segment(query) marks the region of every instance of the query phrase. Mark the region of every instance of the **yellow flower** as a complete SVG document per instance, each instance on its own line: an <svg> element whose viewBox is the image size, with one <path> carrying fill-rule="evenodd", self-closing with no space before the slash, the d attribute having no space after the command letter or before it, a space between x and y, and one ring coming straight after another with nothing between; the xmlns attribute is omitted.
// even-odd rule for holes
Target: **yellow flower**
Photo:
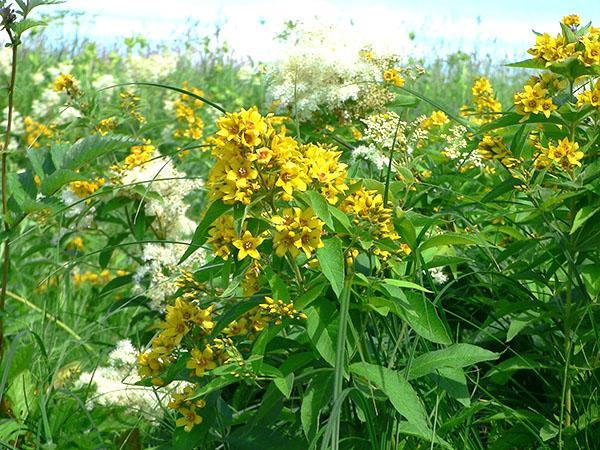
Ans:
<svg viewBox="0 0 600 450"><path fill-rule="evenodd" d="M401 88L402 87L405 85L405 80L402 76L398 75L393 81L394 86Z"/></svg>
<svg viewBox="0 0 600 450"><path fill-rule="evenodd" d="M60 92L65 91L70 95L74 95L79 93L77 82L73 75L69 74L61 73L54 82L53 87L55 92Z"/></svg>
<svg viewBox="0 0 600 450"><path fill-rule="evenodd" d="M119 124L118 119L115 117L107 117L109 118L102 119L98 124L95 129L103 136L105 136L109 132L115 129Z"/></svg>
<svg viewBox="0 0 600 450"><path fill-rule="evenodd" d="M383 72L383 77L384 81L393 83L395 80L399 75L397 69L393 68L389 69L388 69Z"/></svg>
<svg viewBox="0 0 600 450"><path fill-rule="evenodd" d="M264 240L264 238L258 237L253 236L250 231L245 231L241 238L239 238L233 241L233 245L238 249L238 260L243 260L247 255L254 259L260 259L260 255L257 248Z"/></svg>
<svg viewBox="0 0 600 450"><path fill-rule="evenodd" d="M519 92L514 95L514 101L517 113L524 115L528 117L531 113L536 114L541 113L548 117L550 116L551 112L557 109L557 106L553 104L552 99L547 97L548 89L544 88L541 83L538 82L533 85L525 85L523 91Z"/></svg>
<svg viewBox="0 0 600 450"><path fill-rule="evenodd" d="M200 424L203 418L196 413L194 408L186 409L188 408L182 408L178 411L183 415L176 420L176 426L183 426L186 432L190 432L194 426Z"/></svg>
<svg viewBox="0 0 600 450"><path fill-rule="evenodd" d="M434 111L431 115L422 122L421 127L426 130L435 127L441 127L449 122L448 116L442 111Z"/></svg>
<svg viewBox="0 0 600 450"><path fill-rule="evenodd" d="M299 165L292 162L286 162L281 168L279 178L275 184L283 189L288 196L292 195L294 190L303 191L307 190L306 178L306 174L304 173Z"/></svg>
<svg viewBox="0 0 600 450"><path fill-rule="evenodd" d="M581 39L582 44L583 42L584 49L579 57L582 62L587 66L600 65L600 36L593 37L587 36Z"/></svg>
<svg viewBox="0 0 600 450"><path fill-rule="evenodd" d="M571 14L571 15L564 16L562 19L562 23L570 27L576 28L577 27L581 24L580 18L579 16L575 14Z"/></svg>
<svg viewBox="0 0 600 450"><path fill-rule="evenodd" d="M213 226L209 231L209 238L207 242L212 248L215 254L223 259L227 260L231 252L230 246L236 237L236 234L234 228L233 216L229 215L225 215L220 217L214 222Z"/></svg>
<svg viewBox="0 0 600 450"><path fill-rule="evenodd" d="M84 243L82 237L78 236L70 240L66 247L67 249L74 250L82 251L84 248Z"/></svg>
<svg viewBox="0 0 600 450"><path fill-rule="evenodd" d="M587 104L591 105L595 107L600 110L600 79L594 83L595 84L592 89L583 91L580 95L578 99L577 106L581 107Z"/></svg>
<svg viewBox="0 0 600 450"><path fill-rule="evenodd" d="M203 351L197 348L192 349L190 359L187 361L186 366L188 369L192 369L194 374L197 376L204 376L205 371L215 369L217 365L214 360L214 353L210 346L206 345Z"/></svg>
<svg viewBox="0 0 600 450"><path fill-rule="evenodd" d="M576 166L582 166L580 161L583 157L584 153L578 150L580 145L576 142L572 142L566 137L555 145L550 144L548 147L547 154L548 158L554 161L564 169L570 169Z"/></svg>

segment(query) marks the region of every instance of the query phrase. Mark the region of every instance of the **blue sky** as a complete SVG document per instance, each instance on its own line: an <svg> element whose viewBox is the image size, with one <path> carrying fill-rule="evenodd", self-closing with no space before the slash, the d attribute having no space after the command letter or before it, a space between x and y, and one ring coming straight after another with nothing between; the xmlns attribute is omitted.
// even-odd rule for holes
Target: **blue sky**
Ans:
<svg viewBox="0 0 600 450"><path fill-rule="evenodd" d="M267 60L277 55L281 50L273 39L274 34L281 30L284 21L292 19L308 19L318 16L329 21L346 25L352 23L359 34L375 41L384 41L391 44L400 51L421 56L433 53L442 54L458 50L488 53L495 59L522 57L533 39L531 29L558 32L560 17L570 13L578 13L584 21L591 20L600 25L600 0L556 0L536 1L522 0L484 1L462 0L445 1L417 0L306 0L299 1L249 0L69 0L62 5L63 9L82 12L80 31L81 35L109 44L121 42L124 37L140 34L154 42L173 43L193 22L196 35L211 34L218 24L222 29L222 35L239 56L249 55L258 60ZM410 32L416 33L413 42L408 37Z"/></svg>

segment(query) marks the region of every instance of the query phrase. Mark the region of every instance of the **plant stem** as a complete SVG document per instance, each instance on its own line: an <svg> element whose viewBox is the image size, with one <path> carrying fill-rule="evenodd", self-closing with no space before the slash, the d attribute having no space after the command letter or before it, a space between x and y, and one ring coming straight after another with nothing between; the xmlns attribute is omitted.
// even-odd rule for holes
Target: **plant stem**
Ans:
<svg viewBox="0 0 600 450"><path fill-rule="evenodd" d="M400 126L401 121L399 118L395 131L392 144L390 151L388 164L384 192L384 197L383 201L384 207L387 207L388 200L389 194L389 187L391 179L391 172L393 161L393 156L396 143L398 130Z"/></svg>
<svg viewBox="0 0 600 450"><path fill-rule="evenodd" d="M336 353L334 379L333 399L332 403L334 406L342 394L343 388L343 382L345 370L345 357L346 339L349 310L353 274L350 269L347 274L343 289L340 298L340 317ZM333 423L333 431L331 437L331 446L332 450L339 450L339 438L341 414L337 414Z"/></svg>
<svg viewBox="0 0 600 450"><path fill-rule="evenodd" d="M6 29L12 45L12 60L11 75L8 87L8 110L6 130L3 148L2 147L1 178L2 202L3 227L6 234L3 244L3 252L2 277L0 291L0 358L2 357L4 349L4 333L3 320L10 262L10 242L8 234L10 228L8 220L7 171L7 164L8 148L10 141L12 124L13 108L13 97L16 77L17 63L17 51L18 45L15 41L8 26Z"/></svg>

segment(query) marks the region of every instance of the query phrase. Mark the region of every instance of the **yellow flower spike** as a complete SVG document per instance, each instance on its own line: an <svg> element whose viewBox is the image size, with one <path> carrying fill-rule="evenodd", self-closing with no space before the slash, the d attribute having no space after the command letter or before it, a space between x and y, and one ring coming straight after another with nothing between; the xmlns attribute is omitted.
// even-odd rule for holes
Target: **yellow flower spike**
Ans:
<svg viewBox="0 0 600 450"><path fill-rule="evenodd" d="M260 259L260 255L257 248L265 239L261 237L254 237L250 231L245 231L241 238L239 238L233 241L233 245L238 249L238 260L241 260L248 256L254 259Z"/></svg>

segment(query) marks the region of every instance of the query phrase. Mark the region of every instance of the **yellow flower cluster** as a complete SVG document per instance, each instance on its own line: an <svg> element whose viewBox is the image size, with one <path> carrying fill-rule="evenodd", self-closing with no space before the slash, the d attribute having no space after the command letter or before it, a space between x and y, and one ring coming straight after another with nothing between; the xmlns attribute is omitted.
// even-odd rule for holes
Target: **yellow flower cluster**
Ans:
<svg viewBox="0 0 600 450"><path fill-rule="evenodd" d="M519 162L517 159L513 158L511 152L505 144L501 136L493 136L486 133L478 144L477 151L482 158L490 160L497 160L507 167L514 167Z"/></svg>
<svg viewBox="0 0 600 450"><path fill-rule="evenodd" d="M112 116L101 120L96 127L96 131L101 135L104 136L114 129L119 125L119 121L116 117Z"/></svg>
<svg viewBox="0 0 600 450"><path fill-rule="evenodd" d="M199 109L203 107L204 103L200 100L187 94L182 93L173 105L176 119L180 126L174 131L173 136L176 138L186 138L196 140L201 139L204 127L204 122L199 114ZM198 96L204 96L204 92L199 89L190 87L188 82L183 82L183 89L188 91Z"/></svg>
<svg viewBox="0 0 600 450"><path fill-rule="evenodd" d="M275 252L278 256L282 256L288 252L292 257L296 257L302 250L309 259L314 251L324 245L321 239L323 231L323 222L315 216L313 210L309 208L303 211L299 208L296 207L284 209L281 215L275 215L270 219L276 229L273 236L273 245Z"/></svg>
<svg viewBox="0 0 600 450"><path fill-rule="evenodd" d="M184 337L190 334L194 336L193 341L197 342L211 331L215 325L212 319L212 306L202 309L192 302L178 297L174 304L166 307L165 320L159 324L161 331L152 340L150 350L138 356L138 371L141 377L151 376L154 385L163 385L162 381L159 377L163 369L171 363L174 358L172 354L176 347L180 345ZM196 366L190 367L197 373L200 366L206 368L211 365L207 357L204 358L204 366L201 366L198 358L194 359ZM191 356L199 356L197 352ZM210 359L212 362L212 349Z"/></svg>
<svg viewBox="0 0 600 450"><path fill-rule="evenodd" d="M374 190L368 190L361 186L360 188L348 195L340 205L340 209L345 212L354 216L354 223L358 225L367 225L370 229L374 238L379 239L385 239L398 240L399 236L396 232L391 217L391 210L385 207L383 201L383 196Z"/></svg>
<svg viewBox="0 0 600 450"><path fill-rule="evenodd" d="M220 257L226 261L231 253L231 246L233 242L237 237L234 227L233 215L223 215L213 222L213 226L209 230L209 238L207 242L212 248L215 255Z"/></svg>
<svg viewBox="0 0 600 450"><path fill-rule="evenodd" d="M228 204L235 203L250 204L253 195L261 191L290 202L295 191L305 191L313 182L330 203L336 203L339 195L348 189L345 183L346 165L338 161L342 152L312 144L300 145L292 138L286 135L286 129L282 126L278 132L274 127L281 119L270 115L266 117L261 116L254 107L237 113L228 113L217 122L218 130L215 137L211 140L215 146L212 153L218 159L207 179L213 196Z"/></svg>
<svg viewBox="0 0 600 450"><path fill-rule="evenodd" d="M173 393L171 400L168 404L169 408L177 411L182 415L176 421L176 426L183 426L185 432L190 432L194 426L202 423L202 418L195 410L204 408L206 406L206 402L201 399L192 399L195 395L194 388L193 386L186 386L182 393Z"/></svg>
<svg viewBox="0 0 600 450"><path fill-rule="evenodd" d="M80 198L87 198L99 189L105 184L105 178L100 177L93 181L74 181L69 184L70 189L74 194Z"/></svg>
<svg viewBox="0 0 600 450"><path fill-rule="evenodd" d="M589 66L600 64L600 29L590 26L585 32L578 35L576 42L567 42L563 34L559 34L555 37L547 33L537 35L534 47L530 48L528 51L534 58L544 62L546 66L562 61L570 57L577 57L584 65ZM563 18L562 23L574 30L578 28L581 22L580 18L576 15L568 15Z"/></svg>
<svg viewBox="0 0 600 450"><path fill-rule="evenodd" d="M571 14L571 15L564 16L562 20L562 23L570 27L575 28L581 25L581 21L579 16L575 14Z"/></svg>
<svg viewBox="0 0 600 450"><path fill-rule="evenodd" d="M45 139L42 138L51 139L55 136L55 126L52 124L48 126L36 121L28 116L24 118L25 139L29 147L35 148L39 148Z"/></svg>
<svg viewBox="0 0 600 450"><path fill-rule="evenodd" d="M405 83L405 79L402 77L396 68L391 68L383 71L383 78L386 83L390 83L397 87L403 87Z"/></svg>
<svg viewBox="0 0 600 450"><path fill-rule="evenodd" d="M283 318L296 319L304 319L308 318L305 314L295 309L293 303L285 303L281 300L276 301L270 297L265 297L265 302L259 305L262 314L267 316L274 321L275 325L281 325Z"/></svg>
<svg viewBox="0 0 600 450"><path fill-rule="evenodd" d="M104 270L99 273L88 271L80 273L73 273L72 278L73 283L75 287L79 287L84 284L97 285L103 285L109 282L112 278L110 273L108 270Z"/></svg>
<svg viewBox="0 0 600 450"><path fill-rule="evenodd" d="M565 170L571 170L576 166L581 166L581 159L585 156L583 152L579 150L579 145L576 141L571 141L566 137L555 144L550 142L547 147L542 146L541 144L537 146L539 152L536 156L535 165L538 168L550 168L556 165Z"/></svg>
<svg viewBox="0 0 600 450"><path fill-rule="evenodd" d="M61 73L54 81L53 86L55 92L65 92L69 95L73 97L79 96L81 92L79 88L78 83L74 76L70 74Z"/></svg>
<svg viewBox="0 0 600 450"><path fill-rule="evenodd" d="M146 118L138 111L140 102L140 97L128 91L124 91L119 93L120 100L119 107L124 113L128 114L141 124L146 122Z"/></svg>
<svg viewBox="0 0 600 450"><path fill-rule="evenodd" d="M78 236L73 238L67 243L66 248L68 250L73 250L82 251L84 248L84 242L82 236Z"/></svg>
<svg viewBox="0 0 600 450"><path fill-rule="evenodd" d="M447 115L442 111L434 111L431 115L423 120L421 124L421 127L427 130L434 128L438 128L443 126L448 123L449 123L449 119Z"/></svg>
<svg viewBox="0 0 600 450"><path fill-rule="evenodd" d="M580 106L589 105L593 106L600 111L600 80L597 80L591 89L583 91L578 98L577 105Z"/></svg>
<svg viewBox="0 0 600 450"><path fill-rule="evenodd" d="M490 81L485 77L480 77L475 80L471 90L473 99L474 110L470 110L469 106L464 105L461 109L461 114L464 116L472 116L470 120L479 125L488 123L495 119L502 110L502 104L496 99L493 87Z"/></svg>
<svg viewBox="0 0 600 450"><path fill-rule="evenodd" d="M536 81L539 79L535 77L524 86L524 90L515 94L514 97L514 102L517 113L523 115L527 118L532 114L537 114L541 113L548 118L557 107L553 102L551 97L548 96L549 92L549 85L542 81Z"/></svg>
<svg viewBox="0 0 600 450"><path fill-rule="evenodd" d="M113 168L117 170L130 170L134 168L142 165L150 161L156 149L152 144L150 140L145 140L143 144L141 145L132 146L130 149L130 153L126 156L121 166L114 166Z"/></svg>

